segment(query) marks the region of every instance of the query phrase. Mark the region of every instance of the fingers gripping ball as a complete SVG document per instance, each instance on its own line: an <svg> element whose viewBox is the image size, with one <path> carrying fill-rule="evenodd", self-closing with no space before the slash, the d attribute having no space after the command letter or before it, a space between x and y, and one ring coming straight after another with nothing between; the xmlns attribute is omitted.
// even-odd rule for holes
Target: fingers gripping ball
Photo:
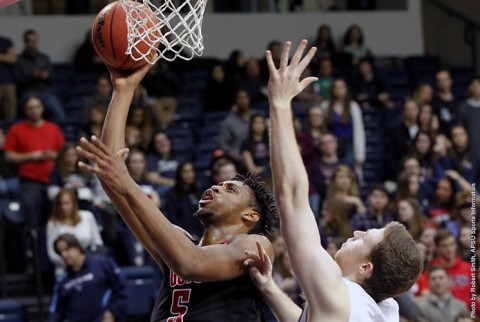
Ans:
<svg viewBox="0 0 480 322"><path fill-rule="evenodd" d="M143 35L140 39L135 39L137 49L132 51L132 56L136 58L143 58L137 61L130 56L125 54L128 47L128 31L126 14L120 1L116 1L109 4L102 9L95 18L92 27L92 41L96 52L104 63L115 68L127 70L139 68L148 62L142 56L149 54L152 49L158 47L160 35L159 31L153 28L159 20L154 16L152 11L148 6L138 2L129 1L129 8L134 5L131 14L133 18L141 17L145 22L145 26L135 26L132 28L139 28L138 32Z"/></svg>

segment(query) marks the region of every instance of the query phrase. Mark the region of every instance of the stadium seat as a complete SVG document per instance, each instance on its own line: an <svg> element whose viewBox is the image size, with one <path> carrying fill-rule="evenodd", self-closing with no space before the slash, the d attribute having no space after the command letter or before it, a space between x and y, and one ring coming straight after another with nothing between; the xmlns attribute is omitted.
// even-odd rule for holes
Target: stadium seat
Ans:
<svg viewBox="0 0 480 322"><path fill-rule="evenodd" d="M23 309L21 305L21 304L14 300L6 299L4 300L0 300L0 322L25 322Z"/></svg>
<svg viewBox="0 0 480 322"><path fill-rule="evenodd" d="M127 280L127 301L126 316L149 316L153 307L154 297L156 292L159 287L159 280L154 270L151 266L130 266L121 268Z"/></svg>

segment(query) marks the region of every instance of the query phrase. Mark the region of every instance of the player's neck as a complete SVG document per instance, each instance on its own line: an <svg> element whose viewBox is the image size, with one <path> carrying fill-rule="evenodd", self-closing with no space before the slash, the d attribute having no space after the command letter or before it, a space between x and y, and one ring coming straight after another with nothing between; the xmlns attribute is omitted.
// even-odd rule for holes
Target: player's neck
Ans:
<svg viewBox="0 0 480 322"><path fill-rule="evenodd" d="M206 227L204 234L200 242L200 246L204 246L230 242L233 237L240 234L247 234L247 230L246 227L242 226L231 225L227 227Z"/></svg>

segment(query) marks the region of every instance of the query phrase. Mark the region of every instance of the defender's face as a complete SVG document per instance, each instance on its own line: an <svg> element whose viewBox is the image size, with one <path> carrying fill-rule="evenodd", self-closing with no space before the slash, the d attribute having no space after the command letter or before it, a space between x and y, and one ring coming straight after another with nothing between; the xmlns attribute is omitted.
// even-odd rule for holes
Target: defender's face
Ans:
<svg viewBox="0 0 480 322"><path fill-rule="evenodd" d="M249 186L240 181L225 181L213 186L204 192L199 202L199 208L196 215L201 219L204 218L217 217L225 215L230 217L233 222L240 217L232 216L234 214L241 214L248 209L249 210L251 197L253 192Z"/></svg>
<svg viewBox="0 0 480 322"><path fill-rule="evenodd" d="M371 229L365 232L363 231L355 231L352 238L349 238L336 253L334 258L344 273L350 271L360 264L367 262L372 250L384 237L385 233L385 229Z"/></svg>

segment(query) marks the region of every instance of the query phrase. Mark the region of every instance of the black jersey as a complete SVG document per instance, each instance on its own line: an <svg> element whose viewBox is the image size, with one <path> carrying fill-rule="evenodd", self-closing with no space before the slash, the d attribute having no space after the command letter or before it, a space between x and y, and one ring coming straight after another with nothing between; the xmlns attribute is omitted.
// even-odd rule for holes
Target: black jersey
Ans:
<svg viewBox="0 0 480 322"><path fill-rule="evenodd" d="M261 295L253 284L248 274L231 280L219 282L203 282L205 283L186 281L181 279L167 267L164 273L161 289L155 303L151 319L152 322L210 322L214 321L223 322L258 322L263 321L263 312L264 302Z"/></svg>

